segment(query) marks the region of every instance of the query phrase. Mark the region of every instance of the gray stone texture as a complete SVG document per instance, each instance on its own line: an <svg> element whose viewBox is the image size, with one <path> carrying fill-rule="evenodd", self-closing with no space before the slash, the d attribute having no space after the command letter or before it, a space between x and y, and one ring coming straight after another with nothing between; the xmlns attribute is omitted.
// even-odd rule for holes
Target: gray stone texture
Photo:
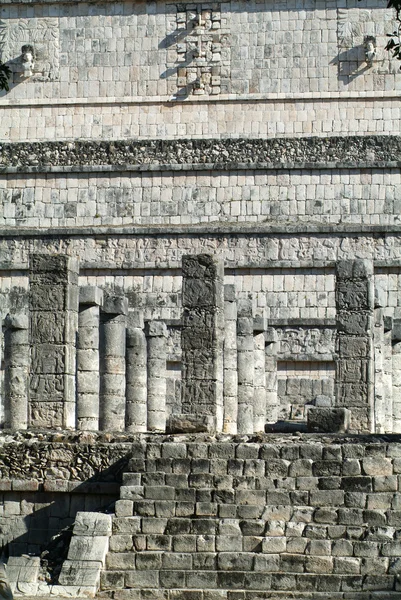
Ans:
<svg viewBox="0 0 401 600"><path fill-rule="evenodd" d="M224 353L223 357L224 363L223 392L224 414L223 427L223 431L227 433L237 433L238 389L237 364L237 334L236 330L237 316L236 293L234 285L224 285Z"/></svg>
<svg viewBox="0 0 401 600"><path fill-rule="evenodd" d="M138 432L147 430L147 344L142 315L134 314L131 313L128 318L127 331L126 372L126 427L127 431Z"/></svg>
<svg viewBox="0 0 401 600"><path fill-rule="evenodd" d="M350 431L374 431L374 399L373 350L373 317L374 303L373 280L373 266L371 262L364 260L350 260L336 262L337 341L338 357L336 363L336 406L350 409Z"/></svg>
<svg viewBox="0 0 401 600"><path fill-rule="evenodd" d="M350 589L349 599L366 598L366 575L375 576L376 597L385 598L388 590L396 594L398 513L397 508L389 508L390 495L373 489L373 480L378 472L387 474L380 478L379 490L384 483L397 495L398 478L391 479L395 466L395 445L366 435L359 437L333 434L329 436L306 434L302 442L294 436L267 436L256 444L250 436L243 435L241 442L233 442L232 436L181 436L176 442L167 437L161 442L158 454L174 462L158 463L158 471L154 472L155 441L148 441L144 448L143 469L125 474L125 479L141 478L142 500L123 507L123 514L116 520L107 561L105 580L111 582L119 573L121 589L140 590L145 586L149 593L170 594L172 589L185 595L199 591L227 596L234 593L243 597L253 593L274 598L295 597L303 600L322 597L322 591ZM175 460L187 461L185 474L173 481L171 471ZM137 551L129 554L128 547L133 544ZM338 598L343 600L347 597L341 593Z"/></svg>
<svg viewBox="0 0 401 600"><path fill-rule="evenodd" d="M213 428L221 431L223 427L223 332L224 315L223 265L211 256L211 255L184 256L182 262L183 285L182 290L182 300L184 312L182 319L182 413L201 417L212 416L214 420Z"/></svg>
<svg viewBox="0 0 401 600"><path fill-rule="evenodd" d="M147 350L147 431L165 432L166 428L166 368L167 350L166 346L167 328L164 322L160 321L151 321L146 324Z"/></svg>
<svg viewBox="0 0 401 600"><path fill-rule="evenodd" d="M28 315L24 314L20 314L12 315L8 314L4 320L4 367L5 371L4 390L4 423L5 427L13 430L23 429L27 429L28 425L29 364L30 360L29 331L29 322Z"/></svg>
<svg viewBox="0 0 401 600"><path fill-rule="evenodd" d="M77 393L76 426L78 430L99 430L99 341L100 307L103 303L103 291L97 287L84 286L79 289L79 300L80 304L78 318L77 355Z"/></svg>
<svg viewBox="0 0 401 600"><path fill-rule="evenodd" d="M195 141L186 139L150 140L76 141L73 145L68 142L6 143L2 145L2 161L5 166L33 166L38 167L72 165L133 165L152 164L165 165L200 164L215 165L220 169L236 163L243 167L249 164L290 165L298 168L306 164L327 163L327 156L336 164L343 163L348 165L369 164L399 161L401 156L401 140L399 136L355 136L314 137L274 139L199 139Z"/></svg>
<svg viewBox="0 0 401 600"><path fill-rule="evenodd" d="M99 401L99 429L109 431L123 431L125 427L125 414L126 366L126 315L128 311L128 306L126 298L118 296L110 296L104 299L103 310L100 317L100 366L99 370L100 378Z"/></svg>
<svg viewBox="0 0 401 600"><path fill-rule="evenodd" d="M75 347L78 322L78 260L62 255L33 254L30 258L30 337L31 353L29 403L28 419L30 427L55 428L75 426Z"/></svg>
<svg viewBox="0 0 401 600"><path fill-rule="evenodd" d="M251 299L243 299L238 304L237 333L237 361L238 383L238 420L237 427L238 433L248 433L254 430L254 349L253 326L253 308Z"/></svg>

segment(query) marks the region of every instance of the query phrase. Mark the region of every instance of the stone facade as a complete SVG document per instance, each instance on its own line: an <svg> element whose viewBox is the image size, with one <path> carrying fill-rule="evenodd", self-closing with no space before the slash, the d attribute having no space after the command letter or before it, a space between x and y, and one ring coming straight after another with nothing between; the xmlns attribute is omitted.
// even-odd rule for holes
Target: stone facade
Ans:
<svg viewBox="0 0 401 600"><path fill-rule="evenodd" d="M111 600L394 600L400 596L401 350L400 106L401 72L384 50L386 34L394 29L394 13L377 0L339 2L285 0L274 6L264 0L176 3L169 0L100 2L5 0L0 11L0 60L11 68L10 90L0 93L0 354L0 539L14 593L27 596L90 597L98 594ZM368 41L375 54L367 58Z"/></svg>

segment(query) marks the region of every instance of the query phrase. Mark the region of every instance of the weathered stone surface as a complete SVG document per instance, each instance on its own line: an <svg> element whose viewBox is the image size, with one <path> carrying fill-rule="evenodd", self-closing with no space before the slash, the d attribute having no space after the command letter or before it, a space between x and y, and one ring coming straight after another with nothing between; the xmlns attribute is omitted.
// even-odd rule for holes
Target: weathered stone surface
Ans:
<svg viewBox="0 0 401 600"><path fill-rule="evenodd" d="M182 413L200 417L199 425L203 428L204 416L211 416L214 420L213 429L221 430L223 426L223 359L222 355L223 343L222 335L223 305L223 276L222 265L209 255L183 256L183 304L184 308L183 327L181 338L183 365L182 373L183 377L181 402Z"/></svg>
<svg viewBox="0 0 401 600"><path fill-rule="evenodd" d="M218 169L233 163L249 164L256 163L267 163L271 165L289 164L322 163L322 158L328 155L334 163L358 164L358 162L366 163L366 152L369 151L369 163L400 160L401 150L401 143L398 136L346 136L326 138L312 137L280 140L259 139L247 140L236 139L218 140L186 140L140 141L130 140L107 142L96 141L16 143L2 145L2 163L7 166L48 165L74 165L97 164L101 165L152 164L215 164Z"/></svg>
<svg viewBox="0 0 401 600"><path fill-rule="evenodd" d="M215 422L212 415L185 414L180 415L171 415L167 424L167 433L197 433L208 432L212 433L215 429Z"/></svg>
<svg viewBox="0 0 401 600"><path fill-rule="evenodd" d="M79 536L79 535L92 536L103 536L111 534L112 524L112 519L110 515L91 512L83 513L85 512L78 512L76 518L73 530L73 534Z"/></svg>

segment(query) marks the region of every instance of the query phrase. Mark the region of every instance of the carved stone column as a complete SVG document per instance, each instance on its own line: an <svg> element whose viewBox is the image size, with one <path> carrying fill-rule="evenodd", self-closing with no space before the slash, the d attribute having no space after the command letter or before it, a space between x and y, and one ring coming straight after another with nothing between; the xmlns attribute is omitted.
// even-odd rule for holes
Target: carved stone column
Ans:
<svg viewBox="0 0 401 600"><path fill-rule="evenodd" d="M354 432L370 432L374 430L374 414L373 410L374 388L373 357L373 317L374 301L373 278L373 266L371 262L361 260L337 261L336 268L336 290L338 359L336 365L336 406L351 410L351 417L350 430Z"/></svg>
<svg viewBox="0 0 401 600"><path fill-rule="evenodd" d="M237 323L237 309L234 285L224 285L224 310L225 320L224 343L224 379L223 383L224 403L224 419L223 430L224 432L233 434L237 433L238 391L237 366L237 337L236 333Z"/></svg>
<svg viewBox="0 0 401 600"><path fill-rule="evenodd" d="M183 366L182 397L182 412L196 429L198 425L205 429L222 431L223 425L223 345L224 301L223 282L224 272L222 263L207 254L192 256L184 256L182 263L183 285L183 304L182 353Z"/></svg>
<svg viewBox="0 0 401 600"><path fill-rule="evenodd" d="M29 320L27 315L23 314L7 315L4 321L5 334L4 335L4 357L5 361L4 368L5 372L4 421L5 428L14 430L23 429L27 429L28 423L28 393L30 351L29 342Z"/></svg>
<svg viewBox="0 0 401 600"><path fill-rule="evenodd" d="M126 298L118 296L111 296L104 300L103 310L101 314L100 341L100 392L99 429L105 431L123 431L125 427L125 399L126 381L125 377L126 367L125 359L126 351L126 316L128 312L128 302Z"/></svg>
<svg viewBox="0 0 401 600"><path fill-rule="evenodd" d="M29 423L30 427L53 428L75 428L75 400L76 340L78 321L78 260L62 255L32 255L30 259L30 330L31 366L29 412Z"/></svg>
<svg viewBox="0 0 401 600"><path fill-rule="evenodd" d="M238 302L237 337L237 357L238 379L238 420L237 429L238 433L252 433L254 428L254 347L253 330L252 299L243 299Z"/></svg>
<svg viewBox="0 0 401 600"><path fill-rule="evenodd" d="M166 430L166 366L167 350L166 346L167 330L165 323L158 321L152 321L147 323L147 379L148 386L147 399L147 430L163 432Z"/></svg>
<svg viewBox="0 0 401 600"><path fill-rule="evenodd" d="M142 432L147 430L147 343L144 328L143 315L138 311L129 314L127 330L126 370L126 430L132 432Z"/></svg>
<svg viewBox="0 0 401 600"><path fill-rule="evenodd" d="M99 429L99 339L100 307L103 302L103 292L100 288L93 286L86 286L79 289L79 301L80 305L78 319L77 358L77 411L76 418L78 430L91 430L95 431Z"/></svg>

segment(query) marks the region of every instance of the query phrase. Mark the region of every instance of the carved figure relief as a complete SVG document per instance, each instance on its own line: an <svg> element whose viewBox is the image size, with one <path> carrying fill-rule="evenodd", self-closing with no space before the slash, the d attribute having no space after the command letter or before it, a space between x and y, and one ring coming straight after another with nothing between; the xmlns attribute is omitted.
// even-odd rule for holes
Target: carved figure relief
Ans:
<svg viewBox="0 0 401 600"><path fill-rule="evenodd" d="M65 317L63 313L39 312L33 312L31 319L31 327L32 335L37 343L57 343L55 344L63 343L64 339L65 321Z"/></svg>
<svg viewBox="0 0 401 600"><path fill-rule="evenodd" d="M35 427L43 427L47 428L52 427L62 427L63 423L63 402L40 402L30 401L30 412L29 416L30 426Z"/></svg>
<svg viewBox="0 0 401 600"><path fill-rule="evenodd" d="M277 329L278 338L280 342L280 348L279 353L281 356L301 354L307 355L326 354L332 354L335 350L335 335L336 333L334 329L306 328L281 328Z"/></svg>
<svg viewBox="0 0 401 600"><path fill-rule="evenodd" d="M394 20L392 10L382 9L338 8L338 28L337 32L339 53L338 58L340 73L352 77L369 68L369 73L381 73L396 72L398 67L390 60L390 56L384 49L386 42L386 32L393 31ZM375 44L374 61L372 54L372 49L368 50L371 54L367 54L367 40L379 39ZM352 69L348 63L354 63Z"/></svg>
<svg viewBox="0 0 401 600"><path fill-rule="evenodd" d="M1 62L8 64L13 72L23 77L31 77L36 81L50 81L58 79L59 61L59 35L58 20L54 18L34 18L30 19L9 19L0 21L0 44ZM34 50L28 52L26 48Z"/></svg>
<svg viewBox="0 0 401 600"><path fill-rule="evenodd" d="M32 348L31 361L32 369L34 373L53 374L60 374L64 373L65 367L65 350L64 346L58 346L50 344L43 344Z"/></svg>

